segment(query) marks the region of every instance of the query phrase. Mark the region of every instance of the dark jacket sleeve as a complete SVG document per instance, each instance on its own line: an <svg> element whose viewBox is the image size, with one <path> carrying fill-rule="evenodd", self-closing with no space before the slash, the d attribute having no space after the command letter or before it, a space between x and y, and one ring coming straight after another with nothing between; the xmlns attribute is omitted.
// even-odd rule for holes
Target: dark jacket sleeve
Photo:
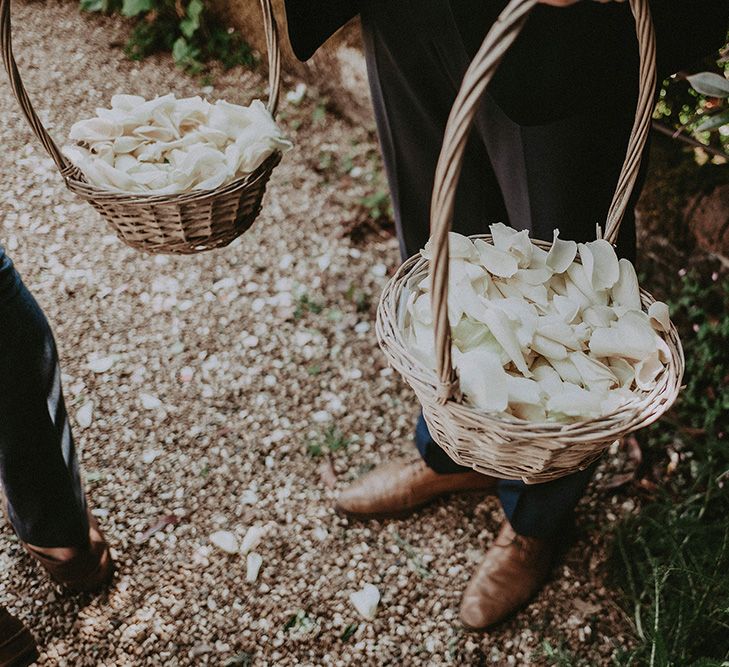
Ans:
<svg viewBox="0 0 729 667"><path fill-rule="evenodd" d="M285 0L289 39L294 53L299 60L304 61L308 60L325 41L359 12L357 0Z"/></svg>

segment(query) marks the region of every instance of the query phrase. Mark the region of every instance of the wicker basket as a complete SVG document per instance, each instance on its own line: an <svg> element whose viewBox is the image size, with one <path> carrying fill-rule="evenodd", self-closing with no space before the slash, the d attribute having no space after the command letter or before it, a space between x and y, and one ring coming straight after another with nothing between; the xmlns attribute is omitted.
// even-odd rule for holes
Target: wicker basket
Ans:
<svg viewBox="0 0 729 667"><path fill-rule="evenodd" d="M651 391L642 393L641 398L604 417L568 424L528 422L508 415L489 414L464 403L451 359L451 334L447 311L449 253L448 234L453 216L454 198L467 138L482 94L504 54L516 37L537 0L512 0L489 33L466 74L450 115L436 172L431 211L432 264L417 255L406 261L387 285L379 303L376 329L379 342L390 363L413 388L422 405L424 416L433 437L453 460L481 472L509 479L521 479L529 483L546 482L585 468L616 440L655 421L672 405L678 395L684 368L683 350L674 326L664 336L672 357ZM637 176L650 125L656 76L655 63L655 39L648 0L630 0L637 27L641 58L639 103L625 161L608 217L604 237L613 244ZM403 298L410 284L416 284L430 269L432 276L432 292L437 372L426 367L409 351L399 324ZM647 292L641 291L642 305L646 308L655 300ZM546 242L537 242L546 251L552 246ZM488 235L473 238L491 239Z"/></svg>
<svg viewBox="0 0 729 667"><path fill-rule="evenodd" d="M10 0L0 0L0 48L13 91L28 122L61 173L68 188L92 205L110 224L120 239L131 247L155 254L192 254L228 245L250 227L260 212L267 183L282 155L276 151L252 173L211 191L195 191L171 195L147 195L119 193L99 188L87 182L84 176L61 152L40 121L27 95L13 55L11 33ZM267 40L269 67L269 100L266 108L275 116L278 103L281 64L277 28L270 0L261 0Z"/></svg>

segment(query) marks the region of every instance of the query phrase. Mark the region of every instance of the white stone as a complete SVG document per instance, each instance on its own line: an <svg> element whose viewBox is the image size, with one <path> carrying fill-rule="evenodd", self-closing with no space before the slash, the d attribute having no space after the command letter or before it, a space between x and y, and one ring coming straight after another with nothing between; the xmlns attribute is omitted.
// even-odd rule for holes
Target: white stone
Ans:
<svg viewBox="0 0 729 667"><path fill-rule="evenodd" d="M100 373L104 373L111 369L117 359L116 355L110 355L110 356L92 359L88 361L87 366L92 372L100 374Z"/></svg>
<svg viewBox="0 0 729 667"><path fill-rule="evenodd" d="M142 405L145 409L152 410L160 408L162 405L162 401L157 397L150 394L144 393L140 393L140 400Z"/></svg>
<svg viewBox="0 0 729 667"><path fill-rule="evenodd" d="M312 414L312 420L317 423L322 423L330 421L332 418L331 414L325 410L320 410Z"/></svg>

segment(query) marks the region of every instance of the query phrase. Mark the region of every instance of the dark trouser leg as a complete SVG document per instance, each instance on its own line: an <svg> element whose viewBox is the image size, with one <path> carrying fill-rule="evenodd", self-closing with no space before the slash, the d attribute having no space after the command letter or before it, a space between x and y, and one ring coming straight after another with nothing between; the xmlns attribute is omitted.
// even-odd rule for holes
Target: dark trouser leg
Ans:
<svg viewBox="0 0 729 667"><path fill-rule="evenodd" d="M530 229L534 238L551 239L553 229L559 227L562 237L584 242L595 238L594 221L604 221L626 150L632 119L631 111L621 117L588 115L578 116L541 126L517 126L489 97L484 103L480 126L502 184L502 190L516 227ZM516 532L525 536L546 538L555 535L570 518L594 471L595 464L585 470L545 484L527 485L520 481L502 481L499 486L499 496L505 513ZM617 246L618 255L635 260L635 222L634 207L642 182L642 177L622 223ZM505 155L520 156L519 169ZM529 212L529 217L521 217L518 209Z"/></svg>
<svg viewBox="0 0 729 667"><path fill-rule="evenodd" d="M635 104L632 90L619 102L611 98L609 111L575 111L541 123L537 107L529 124L517 124L487 95L478 116L465 159L456 204L453 229L462 233L484 233L489 223L502 220L519 229L530 229L533 237L551 240L553 228L560 228L563 237L583 241L594 239L596 223L603 224L625 152ZM468 58L446 0L426 0L408 9L408 2L390 3L372 0L363 13L363 29L374 107L404 255L409 256L422 247L428 235L428 216L433 175L447 118ZM501 504L518 533L535 536L550 536L568 519L591 476L591 469L544 485L528 486L519 481L503 481L500 490ZM466 470L449 459L430 436L421 417L416 434L416 443L427 464L440 473ZM634 216L630 209L623 223L617 250L624 256L634 257ZM514 71L501 73L504 79L520 77L528 82L530 73L517 71L526 58L510 58ZM515 46L526 52L539 53L524 39ZM574 53L572 58L595 58L595 54ZM551 114L561 106L550 104Z"/></svg>
<svg viewBox="0 0 729 667"><path fill-rule="evenodd" d="M395 3L388 0L373 0L363 7L362 18L364 43L377 127L392 198L402 257L407 258L424 246L429 236L429 210L435 169L447 120L459 83L453 67L444 67L441 46L435 36L429 33L438 22L429 19L438 2L427 1L421 9L428 9L425 13L411 14L405 1ZM464 234L485 233L490 222L507 221L506 211L495 174L491 168L485 146L474 136L468 144L456 200L455 230ZM425 462L437 472L447 473L471 470L457 464L432 440L422 416L417 423L415 442ZM422 22L413 23L415 15L424 17Z"/></svg>
<svg viewBox="0 0 729 667"><path fill-rule="evenodd" d="M60 371L52 333L43 313L20 279L11 262L0 246L0 476L8 504L9 515L14 528L23 541L39 547L61 547L84 546L88 543L88 527L85 503L73 441L61 391Z"/></svg>

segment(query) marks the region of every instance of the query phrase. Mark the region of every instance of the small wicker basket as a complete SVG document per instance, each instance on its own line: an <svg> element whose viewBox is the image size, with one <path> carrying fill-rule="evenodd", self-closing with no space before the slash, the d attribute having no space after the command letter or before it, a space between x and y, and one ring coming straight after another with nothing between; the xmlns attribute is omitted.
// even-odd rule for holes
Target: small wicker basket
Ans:
<svg viewBox="0 0 729 667"><path fill-rule="evenodd" d="M211 191L194 191L171 195L147 195L119 193L99 188L89 183L81 172L64 156L39 119L26 92L13 55L11 33L10 0L0 0L0 48L13 91L31 128L59 169L68 189L87 201L106 219L123 242L137 249L156 254L191 254L226 246L250 228L260 211L267 184L273 170L280 161L282 155L276 151L252 173ZM261 0L267 41L269 68L269 97L267 108L275 117L278 103L281 66L277 27L270 0Z"/></svg>
<svg viewBox="0 0 729 667"><path fill-rule="evenodd" d="M684 368L683 350L674 325L664 336L672 357L651 391L642 393L641 398L604 417L568 424L530 422L506 415L489 414L463 402L451 356L451 336L447 307L449 257L448 234L453 216L455 192L462 164L465 145L481 96L503 56L515 39L537 0L511 0L489 33L466 73L449 118L437 167L431 207L431 239L433 258L431 263L417 255L407 260L387 285L379 303L376 329L379 342L390 363L413 388L422 405L424 416L433 437L454 461L484 473L507 479L521 479L528 483L546 482L583 469L596 459L614 442L629 433L653 423L673 404L679 392ZM649 134L656 77L655 58L655 38L648 0L630 0L637 27L641 63L639 103L625 161L608 215L604 238L614 243L639 170L641 157ZM399 321L408 285L419 282L431 270L437 372L426 367L408 350ZM655 299L641 289L641 299L645 310ZM552 246L546 242L537 242L546 251ZM490 235L472 237L490 240Z"/></svg>

